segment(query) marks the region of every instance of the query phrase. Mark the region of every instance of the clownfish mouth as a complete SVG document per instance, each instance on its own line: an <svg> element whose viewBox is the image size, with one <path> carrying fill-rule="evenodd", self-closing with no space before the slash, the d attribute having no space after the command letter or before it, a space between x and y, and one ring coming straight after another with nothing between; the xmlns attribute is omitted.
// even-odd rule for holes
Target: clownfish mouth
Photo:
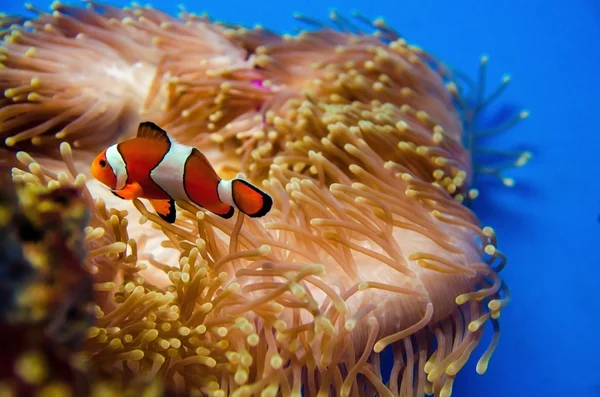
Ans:
<svg viewBox="0 0 600 397"><path fill-rule="evenodd" d="M108 188L109 191L115 196L119 198L124 200L125 198L119 195L115 189Z"/></svg>
<svg viewBox="0 0 600 397"><path fill-rule="evenodd" d="M105 193L108 192L117 197L121 199L125 199L117 193L117 189L112 188L99 181L97 178L90 174L91 175L87 175L88 181L88 186L90 181L93 181L94 184L97 184L100 190L101 191ZM101 194L101 197L105 195Z"/></svg>

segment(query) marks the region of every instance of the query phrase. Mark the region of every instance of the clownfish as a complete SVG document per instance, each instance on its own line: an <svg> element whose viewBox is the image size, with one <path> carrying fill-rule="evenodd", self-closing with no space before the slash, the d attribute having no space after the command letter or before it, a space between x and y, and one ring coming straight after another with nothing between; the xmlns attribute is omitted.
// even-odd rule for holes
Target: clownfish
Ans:
<svg viewBox="0 0 600 397"><path fill-rule="evenodd" d="M224 180L220 178L208 160L197 148L181 144L172 138L162 129L152 122L143 122L139 125L136 137L111 146L96 156L91 167L91 172L94 177L109 188L114 195L126 200L141 198L147 199L160 217L170 223L175 222L176 216L175 201L186 200L226 219L231 218L236 208L250 217L262 217L270 211L273 203L269 195L243 179Z"/></svg>

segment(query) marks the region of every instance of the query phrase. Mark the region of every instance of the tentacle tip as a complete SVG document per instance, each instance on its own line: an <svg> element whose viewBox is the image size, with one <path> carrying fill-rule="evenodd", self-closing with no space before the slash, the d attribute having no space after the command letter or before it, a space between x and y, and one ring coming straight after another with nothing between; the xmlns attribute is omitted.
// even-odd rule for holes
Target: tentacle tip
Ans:
<svg viewBox="0 0 600 397"><path fill-rule="evenodd" d="M265 256L270 254L271 252L271 247L268 245L261 245L258 249L260 255Z"/></svg>
<svg viewBox="0 0 600 397"><path fill-rule="evenodd" d="M67 142L62 142L60 145L60 149L61 155L66 156L71 156L72 152L70 144Z"/></svg>
<svg viewBox="0 0 600 397"><path fill-rule="evenodd" d="M489 362L487 361L489 360L483 360L483 358L477 363L476 367L476 371L479 375L483 375L487 371Z"/></svg>
<svg viewBox="0 0 600 397"><path fill-rule="evenodd" d="M516 185L516 181L512 178L508 177L504 177L503 179L502 177L502 183L507 187L511 187L511 188L515 186Z"/></svg>
<svg viewBox="0 0 600 397"><path fill-rule="evenodd" d="M51 10L56 11L60 9L63 5L60 1L56 0L51 3L50 8Z"/></svg>
<svg viewBox="0 0 600 397"><path fill-rule="evenodd" d="M386 345L380 341L375 344L373 349L375 353L379 353L383 351L385 349Z"/></svg>

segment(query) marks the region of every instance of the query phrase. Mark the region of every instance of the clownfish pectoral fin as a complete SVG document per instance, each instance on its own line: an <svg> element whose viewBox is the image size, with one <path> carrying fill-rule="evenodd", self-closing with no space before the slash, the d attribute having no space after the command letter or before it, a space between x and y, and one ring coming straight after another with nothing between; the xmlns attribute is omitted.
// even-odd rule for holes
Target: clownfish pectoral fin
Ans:
<svg viewBox="0 0 600 397"><path fill-rule="evenodd" d="M174 223L176 219L176 213L175 202L172 198L167 200L149 200L152 206L160 217L164 220L169 223Z"/></svg>
<svg viewBox="0 0 600 397"><path fill-rule="evenodd" d="M273 202L271 197L267 194L248 182L242 179L233 179L231 182L231 197L236 207L245 214L251 217L261 217L267 214L271 210Z"/></svg>
<svg viewBox="0 0 600 397"><path fill-rule="evenodd" d="M136 198L139 198L143 196L143 190L140 184L136 182L128 184L123 188L119 190L112 190L113 194L123 199L128 200L132 200Z"/></svg>
<svg viewBox="0 0 600 397"><path fill-rule="evenodd" d="M170 139L166 131L162 129L152 122L147 121L141 123L138 127L137 138L145 138L157 140L166 142L170 143Z"/></svg>

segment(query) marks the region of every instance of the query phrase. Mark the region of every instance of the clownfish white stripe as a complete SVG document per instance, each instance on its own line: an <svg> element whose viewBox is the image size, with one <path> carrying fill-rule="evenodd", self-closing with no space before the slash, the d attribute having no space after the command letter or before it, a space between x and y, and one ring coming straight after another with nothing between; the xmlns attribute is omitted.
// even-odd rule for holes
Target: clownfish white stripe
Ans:
<svg viewBox="0 0 600 397"><path fill-rule="evenodd" d="M110 146L106 151L106 158L115 175L117 179L117 184L115 188L118 190L123 188L126 184L128 176L126 165L124 160L120 152L118 151L117 144Z"/></svg>
<svg viewBox="0 0 600 397"><path fill-rule="evenodd" d="M160 163L151 171L150 175L153 181L168 194L177 200L182 199L190 200L184 188L184 175L186 162L192 151L193 147L185 146L173 140L172 139L170 148Z"/></svg>
<svg viewBox="0 0 600 397"><path fill-rule="evenodd" d="M234 202L232 194L232 180L222 180L218 183L218 196L220 200L224 203L237 208Z"/></svg>

